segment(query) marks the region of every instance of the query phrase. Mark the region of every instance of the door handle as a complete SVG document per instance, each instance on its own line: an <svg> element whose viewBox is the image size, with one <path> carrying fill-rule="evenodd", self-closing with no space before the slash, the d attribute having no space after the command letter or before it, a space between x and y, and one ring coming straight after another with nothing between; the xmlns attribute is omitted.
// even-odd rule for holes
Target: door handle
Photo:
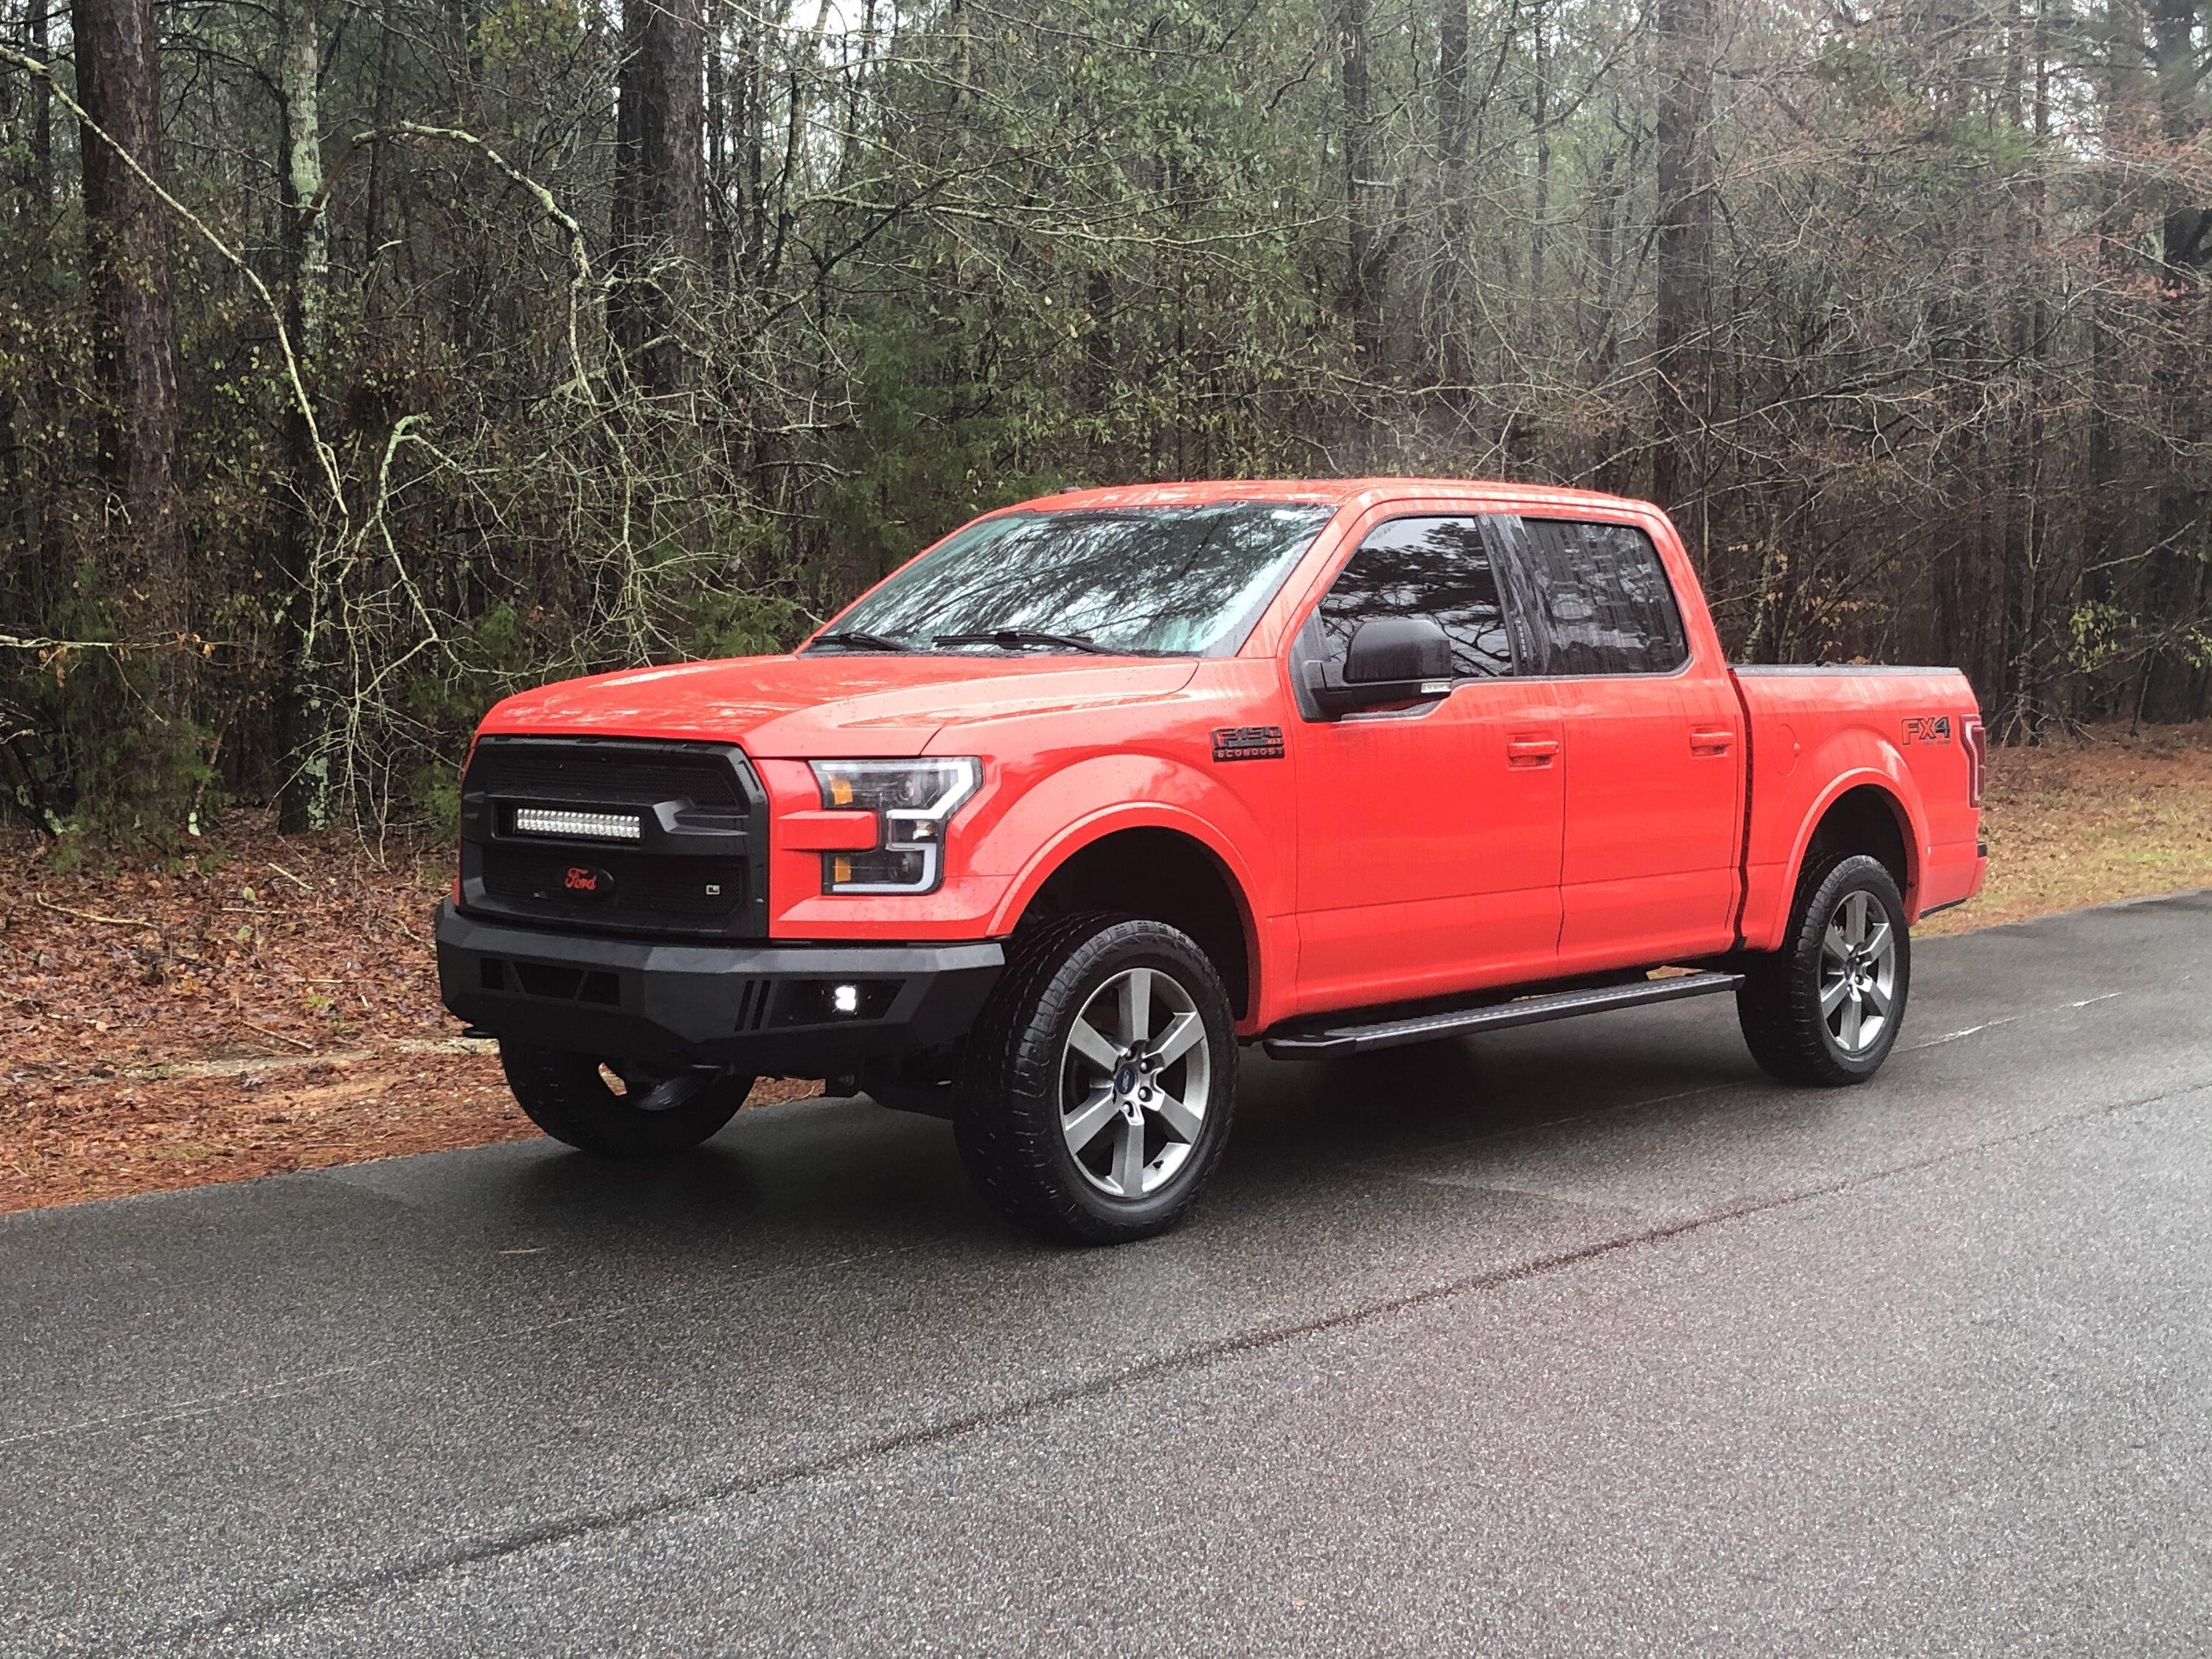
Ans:
<svg viewBox="0 0 2212 1659"><path fill-rule="evenodd" d="M1509 766L1517 768L1538 768L1550 766L1559 751L1560 745L1559 738L1538 734L1522 734L1509 737L1506 746Z"/></svg>
<svg viewBox="0 0 2212 1659"><path fill-rule="evenodd" d="M1735 733L1732 729L1717 727L1692 728L1689 736L1691 751L1697 756L1724 756L1729 752L1735 740Z"/></svg>

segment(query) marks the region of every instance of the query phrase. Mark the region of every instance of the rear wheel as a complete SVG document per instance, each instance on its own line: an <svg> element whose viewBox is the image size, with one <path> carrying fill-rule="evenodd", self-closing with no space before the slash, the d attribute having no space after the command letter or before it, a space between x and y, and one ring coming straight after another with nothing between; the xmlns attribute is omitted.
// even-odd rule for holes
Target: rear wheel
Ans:
<svg viewBox="0 0 2212 1659"><path fill-rule="evenodd" d="M586 1152L617 1158L665 1156L696 1146L719 1132L742 1105L753 1080L715 1073L655 1071L625 1061L605 1061L589 1055L501 1041L500 1057L511 1091L522 1110L548 1135Z"/></svg>
<svg viewBox="0 0 2212 1659"><path fill-rule="evenodd" d="M1737 996L1740 1020L1748 1047L1762 1067L1785 1082L1831 1086L1864 1083L1878 1071L1895 1042L1910 991L1910 942L1903 900L1888 870L1873 857L1849 854L1813 872L1802 882L1783 950L1753 958Z"/></svg>
<svg viewBox="0 0 2212 1659"><path fill-rule="evenodd" d="M1218 1159L1231 1127L1237 1077L1234 1017L1213 964L1187 934L1158 921L1087 915L1050 922L1018 941L969 1045L954 1121L962 1157L981 1191L1010 1218L1047 1236L1092 1243L1123 1243L1166 1231L1185 1215Z"/></svg>

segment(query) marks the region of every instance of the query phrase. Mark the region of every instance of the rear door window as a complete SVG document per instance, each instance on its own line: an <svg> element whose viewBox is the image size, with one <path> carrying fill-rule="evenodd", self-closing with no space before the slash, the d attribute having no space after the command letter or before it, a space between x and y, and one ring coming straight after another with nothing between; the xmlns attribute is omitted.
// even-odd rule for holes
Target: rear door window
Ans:
<svg viewBox="0 0 2212 1659"><path fill-rule="evenodd" d="M1322 637L1322 654L1331 679L1339 678L1351 635L1360 623L1374 617L1429 617L1439 623L1452 641L1455 678L1485 678L1513 674L1516 658L1493 556L1498 532L1477 517L1437 517L1395 519L1373 530L1340 574L1315 612Z"/></svg>
<svg viewBox="0 0 2212 1659"><path fill-rule="evenodd" d="M1664 674L1682 667L1689 657L1680 609L1657 550L1646 532L1633 526L1555 519L1522 518L1522 564L1543 655L1544 672L1554 676Z"/></svg>

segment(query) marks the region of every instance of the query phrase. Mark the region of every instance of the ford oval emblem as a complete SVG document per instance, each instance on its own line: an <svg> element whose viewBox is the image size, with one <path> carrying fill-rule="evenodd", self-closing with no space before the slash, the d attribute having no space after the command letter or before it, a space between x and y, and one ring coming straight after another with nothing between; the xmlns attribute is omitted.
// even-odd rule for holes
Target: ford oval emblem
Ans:
<svg viewBox="0 0 2212 1659"><path fill-rule="evenodd" d="M595 866L577 866L568 867L562 876L562 888L566 893L581 897L603 898L612 896L615 884L611 873Z"/></svg>

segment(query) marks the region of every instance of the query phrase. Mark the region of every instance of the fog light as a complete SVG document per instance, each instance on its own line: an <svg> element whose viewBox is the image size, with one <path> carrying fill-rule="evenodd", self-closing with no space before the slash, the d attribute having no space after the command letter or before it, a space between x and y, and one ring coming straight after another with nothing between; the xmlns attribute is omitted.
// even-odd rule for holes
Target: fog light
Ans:
<svg viewBox="0 0 2212 1659"><path fill-rule="evenodd" d="M851 984L839 984L833 988L831 1000L835 1012L842 1015L850 1015L859 1012L860 997L858 986Z"/></svg>

